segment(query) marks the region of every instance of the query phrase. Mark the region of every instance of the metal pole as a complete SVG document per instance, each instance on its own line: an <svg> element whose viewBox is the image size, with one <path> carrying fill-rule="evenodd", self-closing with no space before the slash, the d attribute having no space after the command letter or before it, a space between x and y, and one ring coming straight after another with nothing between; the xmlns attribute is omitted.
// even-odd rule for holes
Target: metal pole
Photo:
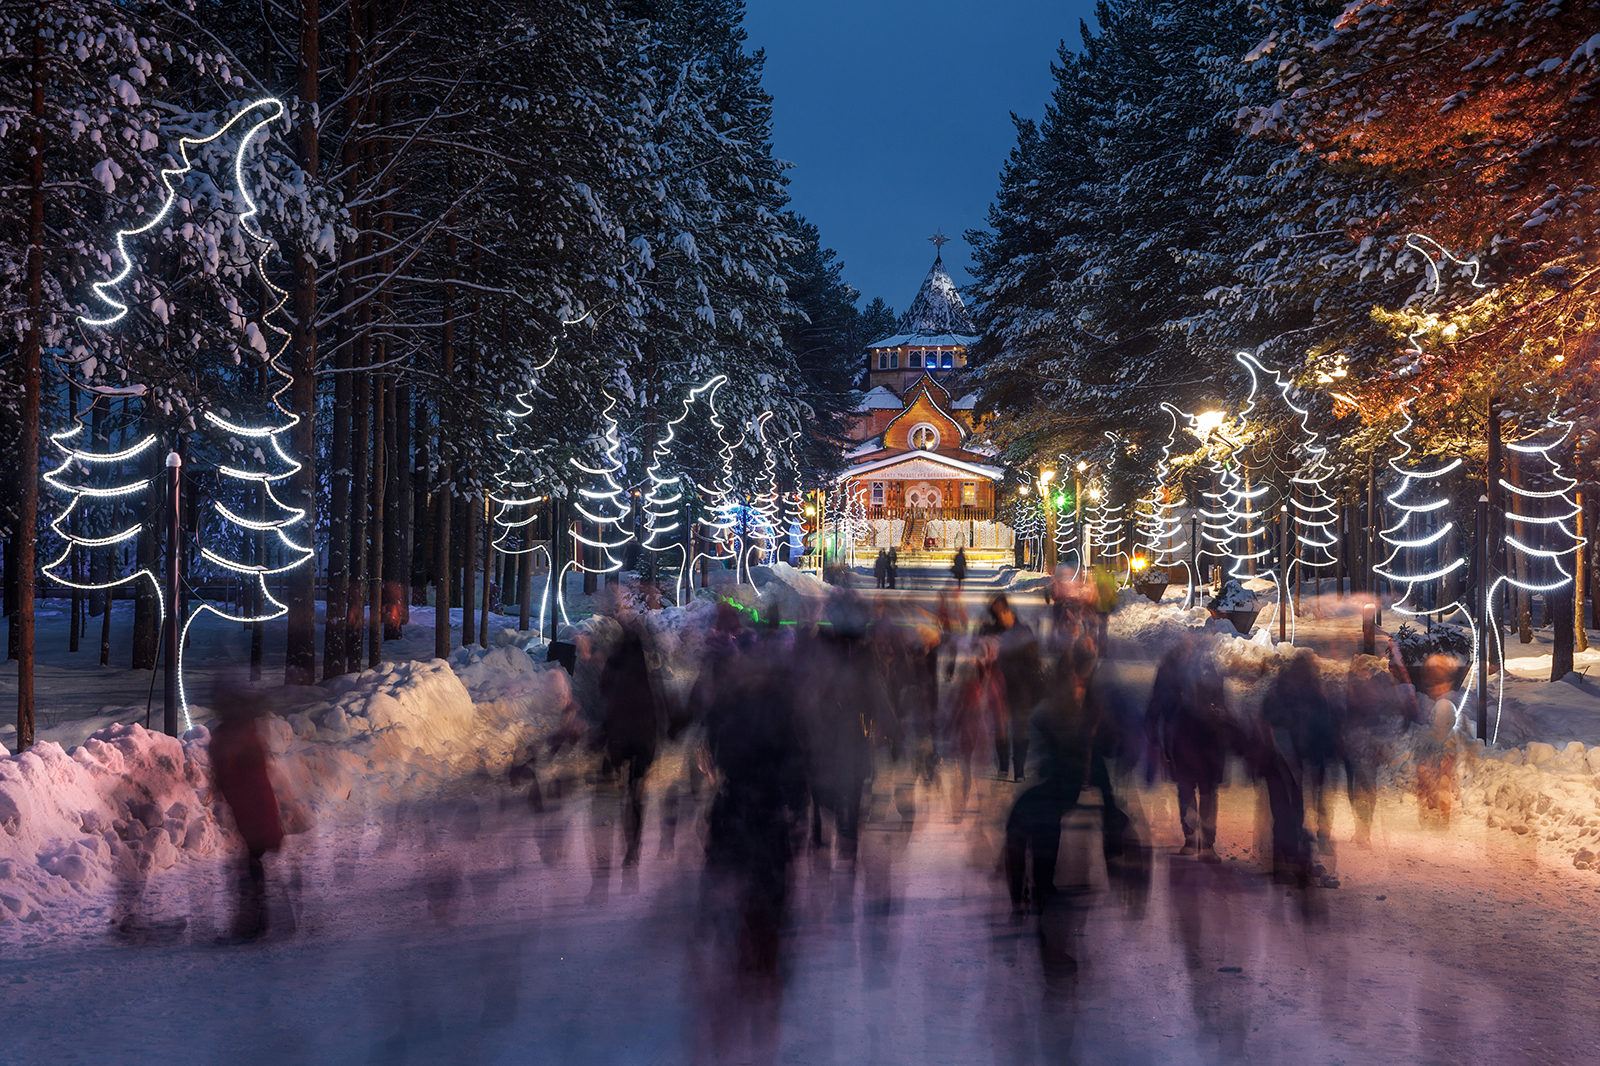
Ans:
<svg viewBox="0 0 1600 1066"><path fill-rule="evenodd" d="M1287 641L1286 628L1286 607L1288 602L1286 592L1285 576L1288 563L1288 506L1280 506L1279 523L1278 612L1279 643Z"/></svg>
<svg viewBox="0 0 1600 1066"><path fill-rule="evenodd" d="M549 543L548 550L550 570L546 594L549 599L547 610L549 625L548 639L553 642L556 638L559 624L559 611L557 605L560 601L562 576L561 547L565 530L561 526L561 504L552 493L549 502Z"/></svg>
<svg viewBox="0 0 1600 1066"><path fill-rule="evenodd" d="M1493 552L1488 528L1489 514L1489 503L1487 495L1481 495L1477 504L1475 520L1479 545L1478 585L1476 592L1476 600L1480 616L1480 634L1484 644L1478 656L1477 735L1480 742L1487 743L1488 729L1487 682L1488 678L1487 663L1489 648L1491 613L1489 603L1490 569Z"/></svg>
<svg viewBox="0 0 1600 1066"><path fill-rule="evenodd" d="M1368 572L1367 576L1372 597L1374 626L1382 625L1380 580L1373 569L1378 549L1378 531L1381 525L1381 519L1377 504L1377 492L1375 463L1369 461L1368 502L1367 516L1368 520L1367 536L1368 540L1368 551L1367 556Z"/></svg>
<svg viewBox="0 0 1600 1066"><path fill-rule="evenodd" d="M166 458L168 507L167 512L167 538L165 550L166 618L164 633L164 654L165 660L163 729L168 735L177 736L179 732L179 685L178 662L180 647L180 591L179 554L181 531L181 475L182 459L176 451L170 451Z"/></svg>

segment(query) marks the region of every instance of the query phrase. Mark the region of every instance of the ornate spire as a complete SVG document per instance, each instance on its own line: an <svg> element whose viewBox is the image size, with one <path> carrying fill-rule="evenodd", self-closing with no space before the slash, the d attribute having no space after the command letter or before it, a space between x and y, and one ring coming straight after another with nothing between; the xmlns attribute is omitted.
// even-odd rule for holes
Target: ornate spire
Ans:
<svg viewBox="0 0 1600 1066"><path fill-rule="evenodd" d="M942 260L942 248L943 244L947 243L951 240L943 234L941 229L936 228L935 234L927 239L936 247L936 261Z"/></svg>

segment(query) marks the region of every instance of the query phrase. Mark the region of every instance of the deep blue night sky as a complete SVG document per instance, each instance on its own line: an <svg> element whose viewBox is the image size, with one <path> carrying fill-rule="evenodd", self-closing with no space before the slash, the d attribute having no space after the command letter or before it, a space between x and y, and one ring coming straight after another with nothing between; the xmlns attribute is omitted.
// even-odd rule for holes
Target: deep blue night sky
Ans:
<svg viewBox="0 0 1600 1066"><path fill-rule="evenodd" d="M1063 38L1076 51L1079 19L1090 19L1094 0L802 0L748 0L746 23L750 47L766 49L765 86L775 99L775 149L789 163L793 207L819 227L824 243L840 253L848 282L862 292L860 306L879 295L903 313L931 262L933 249L926 239L938 228L952 238L943 255L958 284L968 284L966 229L983 226L1005 159L1015 140L1009 113L1041 118L1051 90L1050 65Z"/></svg>

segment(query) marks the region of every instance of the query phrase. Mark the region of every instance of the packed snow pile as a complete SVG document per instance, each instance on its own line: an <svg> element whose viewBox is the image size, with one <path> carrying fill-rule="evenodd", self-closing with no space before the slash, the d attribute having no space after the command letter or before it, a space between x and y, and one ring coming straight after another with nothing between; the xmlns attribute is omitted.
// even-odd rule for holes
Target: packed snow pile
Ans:
<svg viewBox="0 0 1600 1066"><path fill-rule="evenodd" d="M1600 747L1588 747L1574 740L1559 749L1549 743L1533 742L1521 748L1490 751L1464 761L1460 784L1460 797L1464 813L1481 814L1488 824L1529 838L1555 851L1579 869L1600 871Z"/></svg>
<svg viewBox="0 0 1600 1066"><path fill-rule="evenodd" d="M288 689L278 696L282 717L267 717L262 724L286 823L336 822L469 773L502 771L528 739L550 731L571 694L565 673L555 664L538 664L512 643L491 649L463 649L446 661L392 663L315 688ZM113 725L69 751L50 741L0 759L0 929L11 921L69 920L86 911L105 910L109 886L171 867L184 858L240 850L226 807L211 791L208 728L199 725L178 739L133 725Z"/></svg>
<svg viewBox="0 0 1600 1066"><path fill-rule="evenodd" d="M814 620L821 614L821 605L831 590L816 575L799 570L785 563L777 562L769 566L752 567L751 578L758 591L758 607L762 617L787 621L800 620Z"/></svg>

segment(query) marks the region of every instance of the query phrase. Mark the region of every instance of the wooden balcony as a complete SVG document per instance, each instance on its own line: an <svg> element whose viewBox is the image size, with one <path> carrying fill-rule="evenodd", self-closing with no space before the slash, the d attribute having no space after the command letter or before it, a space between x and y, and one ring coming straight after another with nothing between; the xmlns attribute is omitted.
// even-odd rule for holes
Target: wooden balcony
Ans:
<svg viewBox="0 0 1600 1066"><path fill-rule="evenodd" d="M929 522L953 521L994 522L994 508L977 506L936 508L912 507L902 505L868 504L867 517L871 520L904 520L911 516L920 517Z"/></svg>

